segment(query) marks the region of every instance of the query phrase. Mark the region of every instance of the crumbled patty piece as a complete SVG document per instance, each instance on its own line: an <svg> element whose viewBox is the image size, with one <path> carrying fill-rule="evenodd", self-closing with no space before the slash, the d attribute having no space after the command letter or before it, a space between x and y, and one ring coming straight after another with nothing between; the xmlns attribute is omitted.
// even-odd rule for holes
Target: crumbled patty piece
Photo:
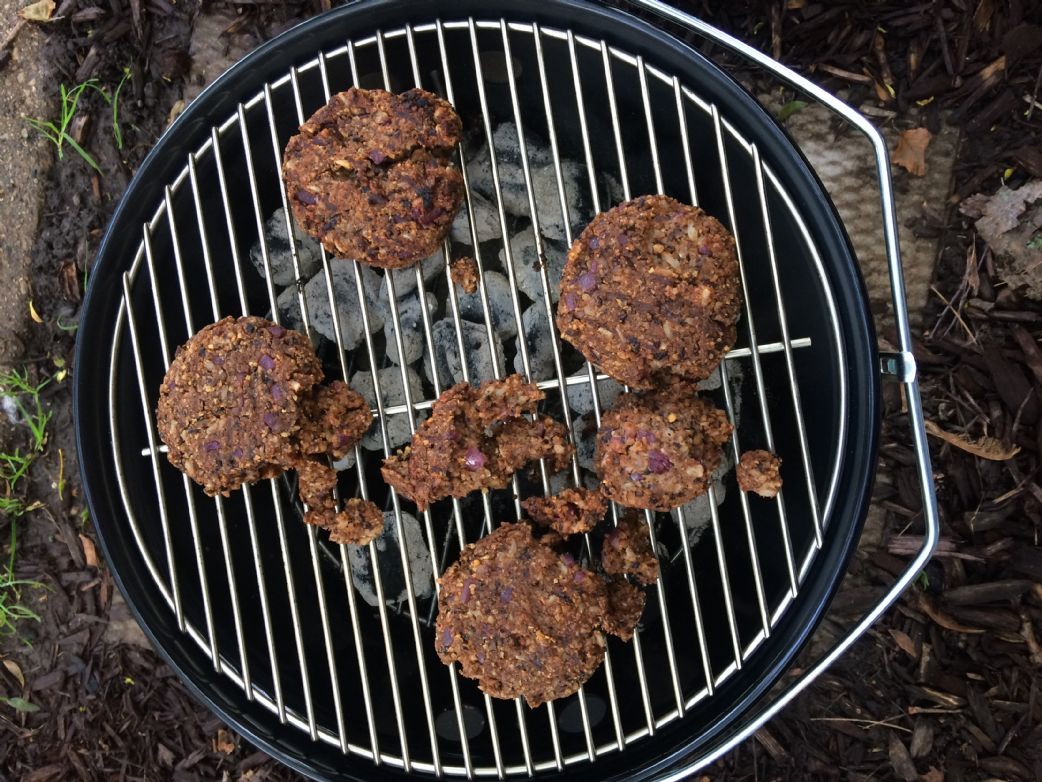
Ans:
<svg viewBox="0 0 1042 782"><path fill-rule="evenodd" d="M657 389L644 393L627 393L620 396L611 410L605 412L596 440L595 465L602 482L600 487L605 496L626 506L664 511L686 503L707 490L712 473L719 465L722 455L721 447L730 435L732 428L725 413L697 395L694 387L678 381L672 381Z"/></svg>
<svg viewBox="0 0 1042 782"><path fill-rule="evenodd" d="M522 502L522 508L532 520L541 525L550 527L564 537L589 532L604 518L608 504L606 499L597 491L583 488L564 489L556 496L528 498Z"/></svg>
<svg viewBox="0 0 1042 782"><path fill-rule="evenodd" d="M459 662L463 675L477 680L481 690L496 698L524 697L530 707L575 693L602 663L606 643L601 629L610 608L605 580L580 566L569 555L561 555L532 538L531 529L526 523L506 523L478 542L465 547L456 563L449 567L440 579L439 610L436 627L436 650L443 663Z"/></svg>
<svg viewBox="0 0 1042 782"><path fill-rule="evenodd" d="M354 259L384 268L402 268L433 254L446 236L464 196L462 177L449 161L463 129L459 116L448 102L417 87L400 94L353 87L334 96L305 122L285 146L283 174L293 215L303 230L320 241L326 250L340 258Z"/></svg>
<svg viewBox="0 0 1042 782"><path fill-rule="evenodd" d="M736 475L740 489L745 492L753 492L763 497L770 498L775 497L782 486L782 480L780 474L781 459L775 455L765 450L754 450L745 452L741 455L739 463L736 468Z"/></svg>
<svg viewBox="0 0 1042 782"><path fill-rule="evenodd" d="M635 388L652 388L662 375L674 375L697 381L710 375L734 343L741 302L739 270L733 237L717 220L699 209L660 195L637 197L595 217L571 246L562 278L557 320L561 336L612 377Z"/></svg>
<svg viewBox="0 0 1042 782"><path fill-rule="evenodd" d="M614 578L609 581L607 589L608 601L608 608L603 621L603 628L606 632L616 636L625 641L629 641L632 637L644 609L646 601L645 591L623 578Z"/></svg>
<svg viewBox="0 0 1042 782"><path fill-rule="evenodd" d="M557 531L550 529L546 529L538 539L541 544L551 548L559 553L564 553L566 550L566 541Z"/></svg>
<svg viewBox="0 0 1042 782"><path fill-rule="evenodd" d="M333 491L337 483L337 472L323 460L304 457L298 457L290 463L298 475L298 493L301 500L308 508L304 518L306 523L326 528L332 527L336 522L336 511Z"/></svg>
<svg viewBox="0 0 1042 782"><path fill-rule="evenodd" d="M514 473L533 460L545 458L551 471L557 472L566 465L573 452L566 427L547 416L539 416L534 421L522 416L533 411L545 394L536 385L527 383L517 374L501 380L490 381L478 387L463 382L445 391L433 405L430 416L415 433L410 444L398 453L385 459L381 471L385 481L423 510L431 503L449 496L462 497L474 490L505 487Z"/></svg>
<svg viewBox="0 0 1042 782"><path fill-rule="evenodd" d="M304 415L299 436L300 452L306 454L328 454L335 459L342 458L362 437L372 425L371 411L364 398L342 381L333 381L327 385L317 387L305 404Z"/></svg>
<svg viewBox="0 0 1042 782"><path fill-rule="evenodd" d="M289 468L298 471L300 498L310 506L306 521L326 526L334 521L335 506L332 496L337 474L326 464L326 456L342 457L366 431L372 421L365 399L341 382L321 386L322 368L309 341L304 335L258 317L227 318L205 327L179 348L161 387L156 420L171 463L203 487L206 494L225 496L242 485L277 476Z"/></svg>
<svg viewBox="0 0 1042 782"><path fill-rule="evenodd" d="M479 271L476 263L474 259L468 256L464 256L452 262L450 266L450 271L452 279L466 294L474 294L477 290L479 282Z"/></svg>
<svg viewBox="0 0 1042 782"><path fill-rule="evenodd" d="M644 585L650 585L658 579L660 570L658 559L651 547L649 534L643 522L637 518L635 514L626 514L619 518L618 526L605 536L601 554L601 562L605 572L611 575L631 575Z"/></svg>
<svg viewBox="0 0 1042 782"><path fill-rule="evenodd" d="M383 513L373 502L356 498L351 498L345 503L342 511L336 515L335 524L329 528L331 541L340 544L365 545L379 537L383 530Z"/></svg>

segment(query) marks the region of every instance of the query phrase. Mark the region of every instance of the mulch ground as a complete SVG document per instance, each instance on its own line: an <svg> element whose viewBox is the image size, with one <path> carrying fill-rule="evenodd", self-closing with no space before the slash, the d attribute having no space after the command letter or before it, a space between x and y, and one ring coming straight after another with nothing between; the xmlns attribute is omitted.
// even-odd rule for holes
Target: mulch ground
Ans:
<svg viewBox="0 0 1042 782"><path fill-rule="evenodd" d="M1000 265L957 206L966 197L1042 177L1042 107L1037 104L1042 73L1042 8L1021 0L932 0L928 2L828 2L731 0L725 12L708 2L680 4L834 89L849 89L851 104L869 103L899 118L913 106L922 108L926 128L954 122L964 133L944 223L915 226L942 239L932 298L916 348L927 418L955 437L956 444L930 438L942 521L941 548L911 591L840 662L751 740L704 773L711 779L849 779L954 780L1042 778L1042 707L1038 676L1042 662L1042 488L1039 483L1042 401L1042 306L1005 282ZM234 735L195 702L151 650L103 641L113 601L113 582L96 553L77 484L68 383L51 383L44 396L55 415L46 455L37 465L29 499L44 503L21 524L16 574L45 581L49 589L30 598L43 621L21 623L21 636L1 640L0 695L24 697L40 710L26 713L0 706L0 780L131 779L296 779ZM33 300L44 324L30 324L28 364L39 377L70 365L82 285L105 224L126 185L182 98L191 63L187 46L198 2L157 0L63 0L50 27L49 56L67 86L94 77L110 88L131 68L120 109L125 146L115 148L106 106L93 95L83 98L90 122L73 130L104 172L101 176L73 156L53 167L33 265ZM865 609L899 571L922 531L920 504L900 393L889 387L881 456L893 480L879 491L888 516L880 550L862 551L824 629L834 634ZM317 2L228 4L238 14L231 33L248 32L260 40L321 9ZM0 539L7 541L9 520L0 519Z"/></svg>

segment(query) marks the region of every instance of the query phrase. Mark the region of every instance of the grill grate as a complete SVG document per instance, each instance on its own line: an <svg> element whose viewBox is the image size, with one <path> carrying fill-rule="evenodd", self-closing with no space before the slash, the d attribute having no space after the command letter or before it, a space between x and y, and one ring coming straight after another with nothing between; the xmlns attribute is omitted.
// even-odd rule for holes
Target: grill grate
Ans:
<svg viewBox="0 0 1042 782"><path fill-rule="evenodd" d="M309 737L382 764L442 775L501 776L564 768L625 747L695 709L748 660L794 601L826 533L845 437L846 385L841 372L835 439L816 449L803 417L801 395L826 362L842 366L843 351L826 274L800 212L758 151L710 104L672 75L606 42L533 25L468 19L390 30L326 51L266 86L217 127L165 190L128 273L109 366L113 455L129 527L182 632L208 654L216 671ZM496 213L517 330L526 333L493 130L499 121L516 127L533 240L541 259L548 252L539 217L560 209L567 245L574 237L564 160L578 160L593 213L607 207L602 174L617 176L623 200L642 192L665 192L705 206L735 232L746 295L738 346L720 367L720 396L735 426L731 456L756 443L780 452L786 462L787 491L771 502L708 495L709 526L699 543L690 543L688 510L646 515L652 542L669 553L638 632L629 645L610 642L604 666L576 696L535 709L493 701L436 659L429 628L435 599L418 597L407 534L397 538L405 601L389 605L381 560L391 556L374 542L367 547L377 606L359 605L348 552L301 523L285 478L211 501L165 461L152 421L159 381L177 345L204 324L229 314L281 315L264 225L273 207L285 208L287 236L295 235L279 168L288 134L330 95L353 84L399 90L415 85L435 90L479 119L497 200ZM410 390L394 274L385 277L400 372L405 404L388 404L376 371L386 363L373 335L363 267L350 261L363 327L365 351L346 351L334 290L333 263L322 250L320 258L335 334L328 363L347 382L356 361L372 370L378 427L384 454L391 452L388 423L403 416L411 432L449 380L438 375L428 288L445 289L464 379L477 379L467 361L459 303L445 265L433 281L415 268L425 351L432 359L433 381L419 400ZM420 524L436 577L461 546L519 509L523 487L515 476L512 492L487 494L421 513ZM776 253L775 225L793 225L801 253L811 260L834 332L829 340L794 336L786 313L786 264ZM567 390L585 385L591 390L594 421L600 423L599 375L589 363L569 375L569 353L552 328L553 377L537 378L573 429ZM486 275L495 262L482 255L466 149L460 150L473 255L481 271L480 302L495 377L511 372L499 354ZM533 127L546 134L551 154L556 204L538 200L525 135ZM369 483L380 460L356 446L354 476L342 475L340 490L380 501L384 488ZM314 337L298 247L289 242L304 330ZM154 486L131 486L122 467L125 459L149 459ZM136 395L145 425L139 433L118 425L117 410ZM266 273L261 287L241 256L255 234ZM539 270L542 314L552 324L551 282L544 263ZM520 365L531 375L529 348L524 337L517 340ZM393 490L386 499L400 529L403 509ZM754 200L753 220L737 207L739 198ZM577 458L569 470L572 486L583 480ZM553 488L543 465L536 490ZM457 256L447 240L441 256Z"/></svg>

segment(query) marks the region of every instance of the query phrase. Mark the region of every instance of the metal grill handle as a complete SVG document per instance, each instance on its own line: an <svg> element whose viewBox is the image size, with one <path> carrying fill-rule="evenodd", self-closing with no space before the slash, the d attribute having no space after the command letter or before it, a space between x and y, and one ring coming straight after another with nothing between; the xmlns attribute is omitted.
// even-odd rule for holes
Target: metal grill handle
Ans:
<svg viewBox="0 0 1042 782"><path fill-rule="evenodd" d="M879 602L842 636L831 649L784 689L739 731L710 755L674 770L665 779L678 780L716 760L753 734L804 690L857 641L879 617L895 603L933 554L939 536L939 521L929 452L926 437L905 295L888 150L882 135L863 115L819 86L759 51L697 18L657 0L630 0L634 5L681 26L751 61L788 85L812 97L859 130L872 144L879 183L883 232L899 351L881 355L880 372L904 385L926 527L921 548Z"/></svg>

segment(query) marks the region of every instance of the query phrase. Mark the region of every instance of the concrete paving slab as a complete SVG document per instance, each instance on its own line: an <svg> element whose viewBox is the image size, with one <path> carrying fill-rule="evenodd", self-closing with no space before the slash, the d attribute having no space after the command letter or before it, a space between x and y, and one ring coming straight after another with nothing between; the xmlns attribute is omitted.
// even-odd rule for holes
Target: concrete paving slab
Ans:
<svg viewBox="0 0 1042 782"><path fill-rule="evenodd" d="M879 190L871 144L858 132L836 135L833 124L834 114L821 105L812 104L791 115L784 124L785 129L801 148L828 192L846 228L861 266L878 328L889 323L892 310L889 272L884 249L878 194ZM942 124L942 131L931 140L926 153L926 176L912 176L893 166L896 206L908 309L914 326L920 325L939 249L939 239L918 236L910 225L925 213L942 219L950 186L959 137L958 129ZM778 93L761 94L757 98L775 114L783 103ZM900 130L885 124L881 129L891 153L896 146Z"/></svg>
<svg viewBox="0 0 1042 782"><path fill-rule="evenodd" d="M0 367L10 366L21 357L24 347L20 338L28 317L28 299L30 294L29 265L41 207L43 190L52 157L50 145L29 128L22 117L47 117L55 109L45 101L44 87L52 78L52 71L42 54L45 35L35 24L26 24L16 37L6 66L0 69ZM0 28L15 24L17 11L24 3L20 0L0 0Z"/></svg>

